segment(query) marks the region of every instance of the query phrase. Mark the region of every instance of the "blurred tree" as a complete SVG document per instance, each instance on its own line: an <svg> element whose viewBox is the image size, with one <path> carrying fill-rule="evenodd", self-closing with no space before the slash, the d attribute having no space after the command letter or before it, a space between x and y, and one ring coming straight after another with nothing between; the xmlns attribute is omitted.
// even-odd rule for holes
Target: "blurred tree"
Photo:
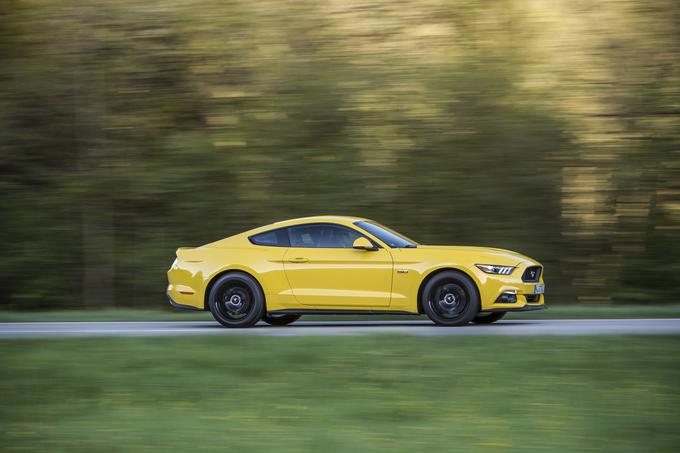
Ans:
<svg viewBox="0 0 680 453"><path fill-rule="evenodd" d="M164 275L178 246L202 244L254 226L290 217L328 213L363 215L387 224L423 242L491 245L519 250L545 263L551 302L671 302L680 287L680 201L678 144L680 92L678 12L671 0L582 2L456 1L283 2L271 0L242 1L105 0L94 5L68 0L30 2L8 1L0 15L0 173L0 237L6 248L0 267L1 304L21 308L164 304Z"/></svg>

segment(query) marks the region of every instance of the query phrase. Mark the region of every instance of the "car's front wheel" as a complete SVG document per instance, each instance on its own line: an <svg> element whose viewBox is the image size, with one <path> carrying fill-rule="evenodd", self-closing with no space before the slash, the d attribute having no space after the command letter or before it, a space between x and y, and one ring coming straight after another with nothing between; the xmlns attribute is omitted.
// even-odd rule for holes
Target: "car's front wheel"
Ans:
<svg viewBox="0 0 680 453"><path fill-rule="evenodd" d="M439 325L446 326L461 326L469 323L479 311L480 305L480 298L475 284L470 278L461 272L453 271L445 271L436 275L429 280L423 289L421 297L422 309L432 321Z"/></svg>
<svg viewBox="0 0 680 453"><path fill-rule="evenodd" d="M265 311L265 304L264 295L257 281L247 274L240 272L231 272L222 276L213 284L209 293L209 308L214 318L222 325L228 327L250 327L261 319Z"/></svg>
<svg viewBox="0 0 680 453"><path fill-rule="evenodd" d="M262 319L265 322L271 325L280 326L288 325L298 320L302 316L291 314L265 314Z"/></svg>
<svg viewBox="0 0 680 453"><path fill-rule="evenodd" d="M501 319L505 316L507 312L479 312L474 318L471 322L478 324L490 324L495 322Z"/></svg>

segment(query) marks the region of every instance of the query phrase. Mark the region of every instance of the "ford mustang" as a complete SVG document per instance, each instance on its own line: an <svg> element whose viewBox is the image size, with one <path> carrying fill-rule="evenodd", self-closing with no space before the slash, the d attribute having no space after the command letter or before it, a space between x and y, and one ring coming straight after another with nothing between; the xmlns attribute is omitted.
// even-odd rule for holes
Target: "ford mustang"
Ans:
<svg viewBox="0 0 680 453"><path fill-rule="evenodd" d="M470 322L486 324L500 320L507 312L545 309L544 298L543 266L532 259L512 251L482 247L422 245L372 220L339 216L319 216L284 221L257 228L195 248L182 247L177 250L175 260L168 272L167 296L174 307L196 310L209 310L217 321L227 327L249 327L261 320L272 325L287 325L308 314L425 314L439 326L461 326Z"/></svg>

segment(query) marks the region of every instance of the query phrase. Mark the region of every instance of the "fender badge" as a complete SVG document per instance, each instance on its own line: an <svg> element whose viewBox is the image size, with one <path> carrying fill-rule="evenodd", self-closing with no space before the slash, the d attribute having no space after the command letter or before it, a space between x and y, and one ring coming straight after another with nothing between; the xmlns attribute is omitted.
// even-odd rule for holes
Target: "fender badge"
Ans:
<svg viewBox="0 0 680 453"><path fill-rule="evenodd" d="M397 269L396 272L399 273L404 274L408 273L408 270L406 269Z"/></svg>

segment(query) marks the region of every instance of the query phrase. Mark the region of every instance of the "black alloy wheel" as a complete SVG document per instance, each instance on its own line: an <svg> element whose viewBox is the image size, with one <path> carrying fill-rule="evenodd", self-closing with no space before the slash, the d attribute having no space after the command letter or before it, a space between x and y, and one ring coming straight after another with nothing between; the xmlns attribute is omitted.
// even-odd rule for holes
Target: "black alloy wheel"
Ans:
<svg viewBox="0 0 680 453"><path fill-rule="evenodd" d="M495 322L503 318L508 312L479 312L474 318L471 322L478 324L490 324Z"/></svg>
<svg viewBox="0 0 680 453"><path fill-rule="evenodd" d="M457 271L445 271L436 275L429 280L422 291L421 301L422 309L432 321L439 325L446 326L461 326L469 323L479 311L480 305L480 298L475 284L467 275Z"/></svg>
<svg viewBox="0 0 680 453"><path fill-rule="evenodd" d="M240 272L231 272L222 276L212 285L209 295L209 308L214 318L225 327L249 327L257 323L262 317L265 311L265 304L264 295L257 281L247 274Z"/></svg>

